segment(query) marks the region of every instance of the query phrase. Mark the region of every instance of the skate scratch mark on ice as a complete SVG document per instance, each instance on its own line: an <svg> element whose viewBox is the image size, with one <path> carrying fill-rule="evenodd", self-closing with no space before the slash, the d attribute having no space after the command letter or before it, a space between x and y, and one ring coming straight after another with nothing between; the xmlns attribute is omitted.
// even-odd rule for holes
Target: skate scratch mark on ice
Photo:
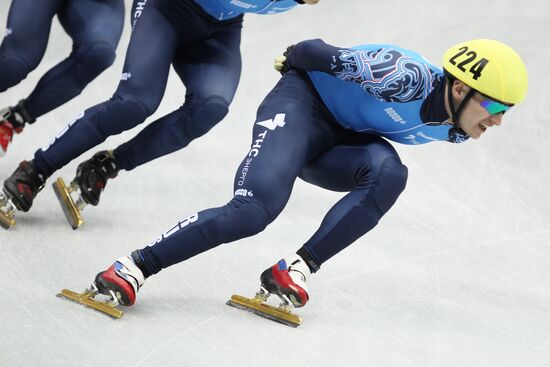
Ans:
<svg viewBox="0 0 550 367"><path fill-rule="evenodd" d="M334 281L344 280L346 279L353 278L367 274L389 269L391 271L394 267L426 259L448 254L459 251L471 251L475 248L480 246L497 244L502 242L523 240L523 239L535 236L550 234L550 231L546 230L542 231L539 231L516 236L510 236L495 240L476 243L463 247L457 247L430 253L405 260L391 263L383 266L342 276L324 280L318 284L322 285ZM516 279L517 275L508 274L508 276L486 269L482 270L486 272L495 274L502 278L518 284L525 287L525 282L519 281Z"/></svg>
<svg viewBox="0 0 550 367"><path fill-rule="evenodd" d="M152 355L158 350L175 340L201 327L210 322L228 314L231 310L227 310L204 321L199 323L192 327L166 340L153 349L143 357L139 361L136 365L136 367L140 366Z"/></svg>

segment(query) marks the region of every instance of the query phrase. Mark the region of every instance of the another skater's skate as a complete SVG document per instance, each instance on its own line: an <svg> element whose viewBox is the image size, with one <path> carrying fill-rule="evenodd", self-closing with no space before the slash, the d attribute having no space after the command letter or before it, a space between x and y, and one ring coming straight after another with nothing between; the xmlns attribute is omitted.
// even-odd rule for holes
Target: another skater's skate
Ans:
<svg viewBox="0 0 550 367"><path fill-rule="evenodd" d="M134 304L137 292L144 282L144 275L132 259L136 255L132 254L132 257L125 257L118 259L106 270L97 274L95 279L89 288L80 293L75 292L64 288L57 296L63 298L68 299L101 312L115 318L119 318L123 316L123 311L117 308L118 305L126 306L130 306ZM104 295L103 300L95 298L100 295Z"/></svg>
<svg viewBox="0 0 550 367"><path fill-rule="evenodd" d="M97 153L90 159L82 163L78 166L76 176L68 187L60 176L53 184L53 188L69 223L74 230L83 224L83 218L81 213L85 206L89 204L96 206L99 202L101 193L104 189L108 180L117 176L118 172L112 151L102 151Z"/></svg>
<svg viewBox="0 0 550 367"><path fill-rule="evenodd" d="M18 210L26 212L31 208L34 199L39 191L43 188L45 181L43 177L36 171L32 162L22 161L12 175L4 181L4 185L3 192L0 192L0 224L4 229L8 229L16 224L15 217L15 211Z"/></svg>
<svg viewBox="0 0 550 367"><path fill-rule="evenodd" d="M289 326L296 327L302 323L303 319L299 316L291 312L293 307L302 307L308 302L308 295L306 287L306 278L310 271L307 265L300 256L293 254L281 260L276 264L264 271L261 276L261 283L260 290L253 299L237 295L233 295L227 304L231 306L247 310L258 315ZM267 299L271 295L276 295L281 299L282 303L277 307L266 304Z"/></svg>
<svg viewBox="0 0 550 367"><path fill-rule="evenodd" d="M0 157L6 154L8 147L12 140L15 133L21 133L25 124L29 122L34 122L34 120L29 116L24 107L24 101L20 101L18 105L6 108L0 111Z"/></svg>
<svg viewBox="0 0 550 367"><path fill-rule="evenodd" d="M15 215L16 207L2 190L0 193L0 224L4 229L8 229L15 225L16 223L15 219Z"/></svg>

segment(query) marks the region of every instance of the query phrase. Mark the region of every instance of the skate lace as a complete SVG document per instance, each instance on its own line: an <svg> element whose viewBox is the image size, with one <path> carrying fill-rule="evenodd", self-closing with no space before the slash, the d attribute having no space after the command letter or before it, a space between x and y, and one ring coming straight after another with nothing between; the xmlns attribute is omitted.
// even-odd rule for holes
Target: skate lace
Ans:
<svg viewBox="0 0 550 367"><path fill-rule="evenodd" d="M306 280L306 276L302 272L297 270L290 267L288 272L290 277L295 284L301 286L301 287L305 287Z"/></svg>

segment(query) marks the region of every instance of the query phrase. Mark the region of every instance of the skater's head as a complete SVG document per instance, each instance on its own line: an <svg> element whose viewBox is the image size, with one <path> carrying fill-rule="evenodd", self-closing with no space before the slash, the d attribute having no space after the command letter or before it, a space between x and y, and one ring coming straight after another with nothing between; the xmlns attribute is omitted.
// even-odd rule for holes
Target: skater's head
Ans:
<svg viewBox="0 0 550 367"><path fill-rule="evenodd" d="M447 82L446 89L447 97L445 101L447 111L455 127L462 130L469 136L476 139L489 127L500 125L505 112L513 106L522 102L527 92L528 80L526 68L520 56L508 46L498 41L483 39L479 39L461 43L452 47L446 51L443 57L443 67Z"/></svg>

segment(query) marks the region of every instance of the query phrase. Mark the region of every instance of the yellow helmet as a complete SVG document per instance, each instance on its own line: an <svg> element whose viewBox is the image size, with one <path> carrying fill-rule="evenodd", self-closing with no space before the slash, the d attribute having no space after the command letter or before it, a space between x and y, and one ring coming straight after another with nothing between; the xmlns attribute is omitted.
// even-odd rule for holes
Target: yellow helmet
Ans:
<svg viewBox="0 0 550 367"><path fill-rule="evenodd" d="M527 92L528 84L528 77L526 67L519 55L510 47L498 41L486 39L478 39L461 43L452 47L445 52L443 58L443 67L446 72L475 90L495 100L509 104L517 104L523 101Z"/></svg>

